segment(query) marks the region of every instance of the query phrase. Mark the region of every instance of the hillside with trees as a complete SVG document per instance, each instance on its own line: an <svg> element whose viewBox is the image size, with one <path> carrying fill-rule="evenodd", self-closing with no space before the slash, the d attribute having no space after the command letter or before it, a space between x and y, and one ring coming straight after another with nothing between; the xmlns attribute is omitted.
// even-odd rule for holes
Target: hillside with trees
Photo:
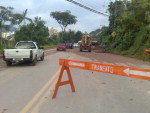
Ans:
<svg viewBox="0 0 150 113"><path fill-rule="evenodd" d="M144 49L150 49L150 1L148 0L134 0L128 1L130 0L123 0L125 1L119 0L121 1L111 2L110 3L108 7L108 10L110 14L109 19L109 26L105 27L102 27L99 34L96 37L102 42L101 45L106 44L106 47L107 51L108 51L119 54L133 57L140 58L144 51Z"/></svg>

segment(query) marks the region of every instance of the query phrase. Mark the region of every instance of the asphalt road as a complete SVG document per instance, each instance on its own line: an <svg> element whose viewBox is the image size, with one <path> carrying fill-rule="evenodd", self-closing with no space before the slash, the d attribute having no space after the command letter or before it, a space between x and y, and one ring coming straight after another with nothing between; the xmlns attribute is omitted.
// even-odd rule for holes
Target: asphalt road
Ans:
<svg viewBox="0 0 150 113"><path fill-rule="evenodd" d="M30 66L30 64L25 64L15 65L4 70L0 71L0 113L150 113L150 109L149 105L150 101L150 82L148 81L115 75L108 74L77 69L71 69L71 72L75 86L76 92L72 93L69 85L63 86L59 89L56 99L51 99L54 89L55 83L58 77L60 67L58 63L59 58L65 58L77 60L88 61L94 61L90 59L85 57L84 57L68 52L57 52L59 53L51 54L46 56L44 61L39 61L36 66ZM67 80L67 78L65 77L62 79Z"/></svg>

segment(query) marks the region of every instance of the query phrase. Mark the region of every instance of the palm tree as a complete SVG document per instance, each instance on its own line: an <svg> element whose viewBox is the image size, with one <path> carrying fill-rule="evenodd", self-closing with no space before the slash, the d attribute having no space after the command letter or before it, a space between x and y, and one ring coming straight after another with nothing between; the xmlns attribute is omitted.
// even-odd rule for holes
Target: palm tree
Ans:
<svg viewBox="0 0 150 113"><path fill-rule="evenodd" d="M8 30L9 29L9 25L6 25L5 23L10 21L10 15L13 13L11 11L14 9L12 7L8 7L0 6L0 36L1 42L0 40L0 45L3 46L3 44L2 40L3 42L2 38L1 34L2 36L2 30Z"/></svg>
<svg viewBox="0 0 150 113"><path fill-rule="evenodd" d="M25 26L26 24L26 20L27 20L32 23L32 19L31 19L27 17L26 17L28 9L27 9L23 12L22 16L23 14L23 21Z"/></svg>
<svg viewBox="0 0 150 113"><path fill-rule="evenodd" d="M14 14L13 13L11 21L13 25L18 25L19 29L21 27L20 23L21 24L23 20L23 15L18 13Z"/></svg>

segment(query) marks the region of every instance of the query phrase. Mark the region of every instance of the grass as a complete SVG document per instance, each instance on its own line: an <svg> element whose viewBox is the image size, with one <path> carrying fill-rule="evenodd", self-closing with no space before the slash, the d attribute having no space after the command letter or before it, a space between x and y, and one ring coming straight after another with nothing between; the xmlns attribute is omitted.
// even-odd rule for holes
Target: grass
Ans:
<svg viewBox="0 0 150 113"><path fill-rule="evenodd" d="M49 44L47 45L41 46L45 49L55 48L57 46L53 44Z"/></svg>
<svg viewBox="0 0 150 113"><path fill-rule="evenodd" d="M130 51L124 51L120 52L117 50L113 49L107 52L111 52L110 53L124 56L137 59L142 60L143 60L143 57L142 56L144 51L140 48L141 50L139 54L137 53L134 55L130 54ZM149 61L150 63L150 54L147 54L144 59L144 61Z"/></svg>

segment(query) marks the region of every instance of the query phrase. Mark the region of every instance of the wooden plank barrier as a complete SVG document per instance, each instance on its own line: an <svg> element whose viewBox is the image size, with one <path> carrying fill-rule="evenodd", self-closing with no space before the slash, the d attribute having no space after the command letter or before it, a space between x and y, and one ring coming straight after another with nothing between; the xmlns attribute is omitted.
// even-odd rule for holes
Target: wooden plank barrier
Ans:
<svg viewBox="0 0 150 113"><path fill-rule="evenodd" d="M144 49L144 53L142 55L142 59L145 60L145 57L149 55L150 55L150 49Z"/></svg>
<svg viewBox="0 0 150 113"><path fill-rule="evenodd" d="M68 84L70 84L72 91L73 92L75 92L75 90L73 82L70 71L69 67L74 68L82 69L87 70L95 71L99 72L112 74L124 76L128 77L141 79L150 81L150 69L146 69L131 67L122 66L106 64L98 63L94 63L90 62L80 61L65 59L60 59L59 62L60 65L62 65L59 77L55 87L54 93L52 98L56 98L57 93L60 86ZM69 80L67 81L61 82L63 76L63 72L66 70Z"/></svg>

